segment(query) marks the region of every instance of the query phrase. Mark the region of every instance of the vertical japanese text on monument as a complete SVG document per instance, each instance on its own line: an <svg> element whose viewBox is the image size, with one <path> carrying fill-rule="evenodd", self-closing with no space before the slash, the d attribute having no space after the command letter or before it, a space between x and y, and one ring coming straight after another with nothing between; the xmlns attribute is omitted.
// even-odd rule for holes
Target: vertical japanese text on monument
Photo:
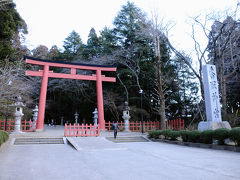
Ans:
<svg viewBox="0 0 240 180"><path fill-rule="evenodd" d="M209 80L210 90L210 98L212 99L212 103L213 115L214 120L212 121L221 121L221 114L219 98L218 86L216 72L215 68L212 64L209 69L208 67L209 73L208 73L210 76Z"/></svg>

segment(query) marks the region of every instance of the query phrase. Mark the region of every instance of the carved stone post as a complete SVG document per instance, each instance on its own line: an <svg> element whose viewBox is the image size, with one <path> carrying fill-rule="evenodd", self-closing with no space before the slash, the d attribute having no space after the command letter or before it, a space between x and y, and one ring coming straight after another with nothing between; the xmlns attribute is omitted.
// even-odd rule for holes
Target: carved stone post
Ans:
<svg viewBox="0 0 240 180"><path fill-rule="evenodd" d="M204 89L205 103L207 121L201 121L198 125L198 129L199 131L203 131L208 129L212 129L225 128L232 129L227 121L222 121L221 114L221 109L220 105L219 94L217 78L216 69L214 65L205 65L202 70L203 80Z"/></svg>

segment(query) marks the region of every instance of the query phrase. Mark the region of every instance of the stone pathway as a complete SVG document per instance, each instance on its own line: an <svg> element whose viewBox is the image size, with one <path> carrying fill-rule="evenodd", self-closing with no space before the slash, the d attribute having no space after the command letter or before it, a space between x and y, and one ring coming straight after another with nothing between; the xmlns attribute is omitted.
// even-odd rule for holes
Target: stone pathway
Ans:
<svg viewBox="0 0 240 180"><path fill-rule="evenodd" d="M71 180L75 179L90 180L183 180L238 180L240 176L240 153L207 149L203 149L156 142L147 142L115 143L107 140L103 134L109 137L113 137L113 133L104 132L100 137L90 137L74 138L78 146L78 151L67 143L63 144L45 144L9 145L5 150L0 152L0 180L63 180ZM32 133L31 136L39 137L53 136L55 133L46 131L42 133ZM59 132L56 127L56 135L63 136L63 132ZM124 134L119 133L119 137L123 136ZM21 135L26 137L28 133Z"/></svg>
<svg viewBox="0 0 240 180"><path fill-rule="evenodd" d="M119 144L116 145L116 144L108 140L104 137L81 137L83 138L75 137L68 137L67 139L76 150L81 151L93 151L116 150L123 150L127 149L123 146Z"/></svg>

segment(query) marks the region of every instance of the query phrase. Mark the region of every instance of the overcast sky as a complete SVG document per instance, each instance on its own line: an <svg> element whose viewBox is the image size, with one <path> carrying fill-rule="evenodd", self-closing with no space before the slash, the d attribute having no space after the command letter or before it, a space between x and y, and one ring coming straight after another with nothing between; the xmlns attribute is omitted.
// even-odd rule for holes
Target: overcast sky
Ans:
<svg viewBox="0 0 240 180"><path fill-rule="evenodd" d="M98 34L105 26L111 27L113 21L122 5L126 4L127 0L14 0L18 11L27 24L29 33L26 37L26 43L29 48L32 49L39 45L45 45L50 49L52 45L56 45L61 48L64 40L69 35L72 30L75 30L81 37L84 43L86 43L89 32L92 27L94 27ZM195 16L213 11L223 11L223 10L236 7L238 0L158 0L130 0L137 6L140 8L150 16L154 8L159 12L159 17L163 17L169 21L174 21L175 25L173 29L169 32L170 40L179 48L183 50L188 50L193 45L189 35L191 32L191 26L188 22L190 16Z"/></svg>

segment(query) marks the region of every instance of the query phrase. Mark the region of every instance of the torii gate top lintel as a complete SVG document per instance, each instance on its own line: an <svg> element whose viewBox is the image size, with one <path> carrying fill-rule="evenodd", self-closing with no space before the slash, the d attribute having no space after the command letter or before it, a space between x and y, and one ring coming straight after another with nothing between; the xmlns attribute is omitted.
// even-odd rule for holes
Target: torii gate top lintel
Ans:
<svg viewBox="0 0 240 180"><path fill-rule="evenodd" d="M26 60L26 63L35 65L39 65L44 66L43 70L35 71L26 71L26 75L29 76L43 76L43 74L47 74L48 77L53 78L62 78L71 79L86 80L90 80L97 81L97 74L98 74L102 74L98 76L98 78L101 78L101 81L111 82L115 82L117 80L113 77L106 77L100 72L105 71L116 71L116 66L97 65L89 64L72 63L68 62L60 61L55 61L39 59L31 57L25 56ZM64 73L55 73L51 71L49 71L49 67L54 67L67 68L71 69L70 74ZM77 69L84 70L92 70L96 71L96 73L96 74L89 75L81 75L77 74Z"/></svg>
<svg viewBox="0 0 240 180"><path fill-rule="evenodd" d="M104 111L103 104L102 81L109 82L115 82L117 78L111 77L105 77L105 75L102 75L101 71L116 71L117 67L115 66L96 65L90 64L84 64L74 63L59 61L55 61L39 59L31 57L25 56L26 62L26 63L35 65L39 65L43 66L43 70L35 71L26 70L26 75L29 76L38 76L42 77L41 88L39 100L39 111L37 121L37 130L42 131L43 129L44 119L46 100L48 78L63 78L68 79L89 80L96 81L97 91L98 116L99 120L100 129L103 130L105 129ZM70 68L70 74L68 73L53 73L55 72L49 70L50 66L51 67ZM83 75L77 74L77 69L84 70L92 70L96 71L96 74L88 75Z"/></svg>
<svg viewBox="0 0 240 180"><path fill-rule="evenodd" d="M73 68L89 70L94 70L101 69L103 71L116 71L116 66L108 65L101 65L91 64L75 63L63 61L44 60L42 59L26 56L23 57L26 59L26 63L38 65L47 65L55 67L69 68Z"/></svg>

